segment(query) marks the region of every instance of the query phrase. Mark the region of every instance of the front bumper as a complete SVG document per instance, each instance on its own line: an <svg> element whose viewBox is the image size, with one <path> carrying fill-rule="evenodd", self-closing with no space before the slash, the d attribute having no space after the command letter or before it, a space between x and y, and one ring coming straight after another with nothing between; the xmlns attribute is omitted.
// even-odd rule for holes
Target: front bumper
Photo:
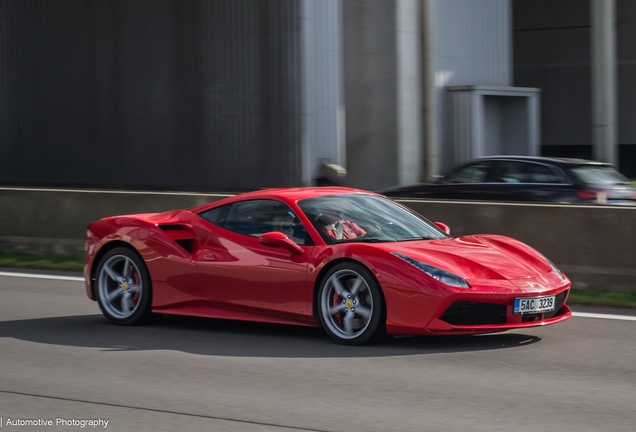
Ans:
<svg viewBox="0 0 636 432"><path fill-rule="evenodd" d="M512 307L508 305L508 311L506 323L497 324L475 325L452 325L438 318L433 319L429 325L428 330L433 333L472 334L495 332L521 328L543 326L560 322L565 320L571 317L572 313L570 309L567 305L563 304L552 317L546 319L544 314L539 314L525 315L530 319L524 322L524 316L520 315L512 315L511 311Z"/></svg>
<svg viewBox="0 0 636 432"><path fill-rule="evenodd" d="M471 282L471 289L452 289L437 296L414 296L408 299L408 307L398 309L397 314L388 313L387 332L395 334L416 334L423 335L446 334L474 334L496 332L522 328L543 326L560 322L572 317L571 311L565 303L570 290L571 282L559 279L555 276L512 281L508 280L486 281L482 284ZM556 295L555 310L546 313L517 315L513 313L515 298L549 296ZM528 281L533 281L533 288L528 285Z"/></svg>

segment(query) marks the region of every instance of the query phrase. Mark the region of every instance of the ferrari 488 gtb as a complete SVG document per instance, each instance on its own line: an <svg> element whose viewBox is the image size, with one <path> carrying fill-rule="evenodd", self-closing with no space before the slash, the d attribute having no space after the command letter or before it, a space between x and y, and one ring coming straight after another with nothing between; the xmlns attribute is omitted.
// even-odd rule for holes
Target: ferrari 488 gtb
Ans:
<svg viewBox="0 0 636 432"><path fill-rule="evenodd" d="M380 195L348 188L298 188L251 192L187 210L109 217L88 225L85 274L88 297L97 301L104 315L115 323L129 325L141 323L153 313L175 314L323 327L332 339L345 344L363 344L382 334L473 334L544 325L563 321L572 315L565 303L570 287L569 279L553 264L533 248L513 239L495 235L476 235L453 238L444 224L432 223L406 207Z"/></svg>

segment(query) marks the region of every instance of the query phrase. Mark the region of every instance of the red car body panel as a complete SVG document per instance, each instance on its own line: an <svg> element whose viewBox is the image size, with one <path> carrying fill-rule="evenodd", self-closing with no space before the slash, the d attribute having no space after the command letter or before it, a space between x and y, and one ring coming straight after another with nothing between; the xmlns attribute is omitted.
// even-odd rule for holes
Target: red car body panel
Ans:
<svg viewBox="0 0 636 432"><path fill-rule="evenodd" d="M386 305L386 328L389 333L412 334L460 334L483 333L550 324L568 319L572 315L565 303L550 319L538 314L530 321L512 313L514 299L564 293L566 298L571 282L557 275L541 254L519 241L497 235L480 235L449 239L383 243L348 243L327 245L298 206L296 201L317 196L347 193L370 193L346 188L295 188L254 192L235 196L188 210L177 210L159 214L146 214L110 217L90 224L87 231L85 276L87 295L94 300L93 284L100 253L113 245L126 244L134 247L147 265L153 287L152 310L163 313L290 324L320 326L315 316L314 293L319 287L318 278L324 268L337 260L354 260L369 268L380 284ZM281 201L290 207L303 223L315 246L300 246L305 253L295 255L285 249L262 245L258 238L240 234L216 226L196 214L217 206L250 199L269 199ZM455 300L507 305L506 324L454 326L439 318ZM457 288L443 284L391 253L397 252L460 276L469 282L471 288ZM190 244L192 254L178 242Z"/></svg>

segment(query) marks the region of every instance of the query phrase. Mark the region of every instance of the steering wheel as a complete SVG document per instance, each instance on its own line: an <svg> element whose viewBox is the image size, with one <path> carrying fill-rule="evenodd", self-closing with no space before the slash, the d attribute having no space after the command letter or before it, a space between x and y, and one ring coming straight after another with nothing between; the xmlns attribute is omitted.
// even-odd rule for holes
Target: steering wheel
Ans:
<svg viewBox="0 0 636 432"><path fill-rule="evenodd" d="M382 231L383 229L390 228L396 226L393 222L389 221L384 223L374 225L375 228L375 226L379 227L379 230Z"/></svg>
<svg viewBox="0 0 636 432"><path fill-rule="evenodd" d="M388 222L371 225L367 231L367 235L371 235L372 236L383 231L388 229L389 233L391 231L391 227L395 226L394 222Z"/></svg>

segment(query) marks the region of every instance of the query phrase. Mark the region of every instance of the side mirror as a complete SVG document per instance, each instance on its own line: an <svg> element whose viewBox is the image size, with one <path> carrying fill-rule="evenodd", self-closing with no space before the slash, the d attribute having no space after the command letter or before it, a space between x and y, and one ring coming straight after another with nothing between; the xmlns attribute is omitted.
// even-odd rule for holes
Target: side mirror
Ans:
<svg viewBox="0 0 636 432"><path fill-rule="evenodd" d="M447 225L443 223L439 222L434 222L434 223L436 226L447 234L450 235L450 227Z"/></svg>
<svg viewBox="0 0 636 432"><path fill-rule="evenodd" d="M304 253L304 250L284 234L280 232L272 231L274 232L263 233L259 238L260 244L271 247L281 247L291 252L292 254L299 255Z"/></svg>

